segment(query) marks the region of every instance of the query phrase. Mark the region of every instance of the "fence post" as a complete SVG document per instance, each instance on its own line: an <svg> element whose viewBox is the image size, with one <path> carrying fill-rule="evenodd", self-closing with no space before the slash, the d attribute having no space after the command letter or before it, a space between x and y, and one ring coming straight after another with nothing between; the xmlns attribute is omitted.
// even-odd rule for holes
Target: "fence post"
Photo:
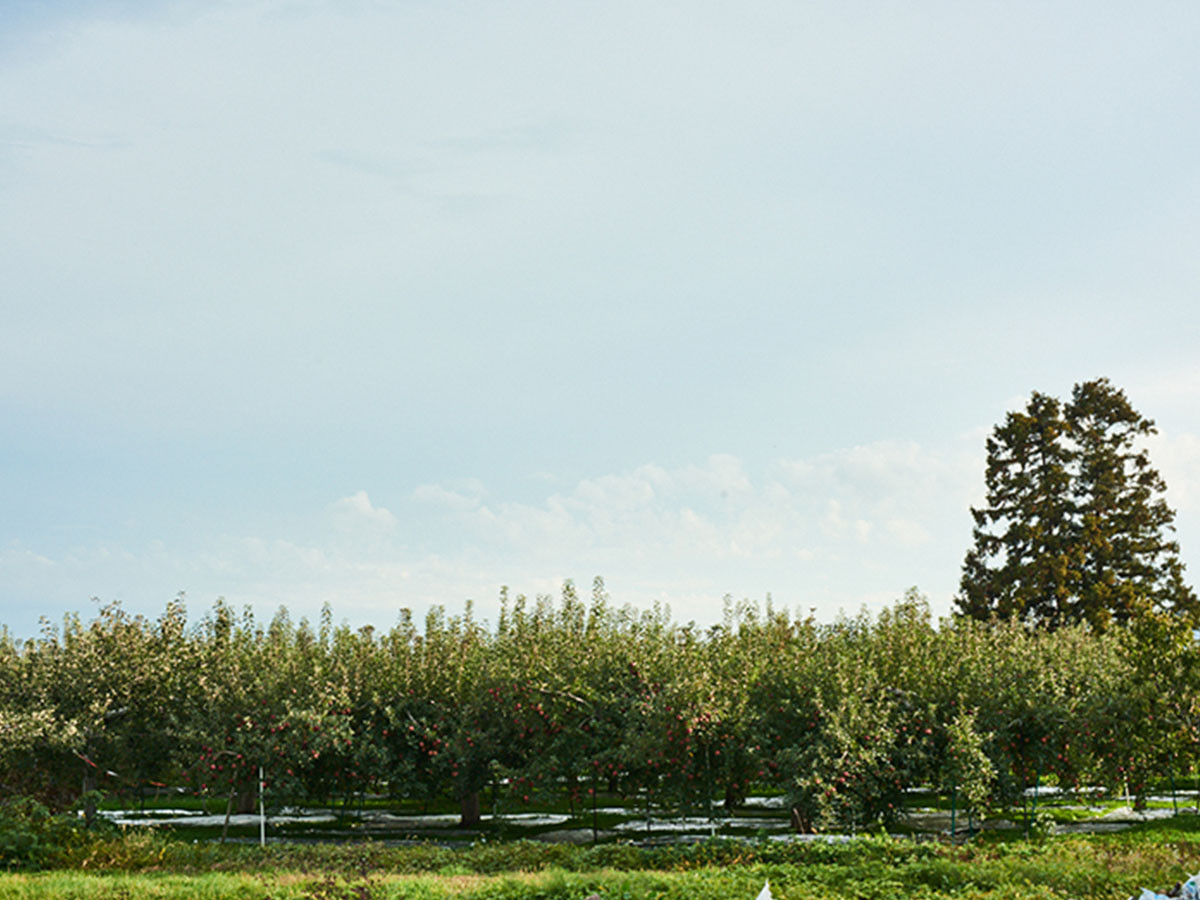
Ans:
<svg viewBox="0 0 1200 900"><path fill-rule="evenodd" d="M957 787L956 783L952 786L951 805L951 815L950 834L951 842L954 841L956 830L956 809Z"/></svg>
<svg viewBox="0 0 1200 900"><path fill-rule="evenodd" d="M710 833L715 836L715 825L713 821L713 815L712 798L713 788L709 746L706 743L705 750L706 783L706 790L707 812L710 828ZM726 816L730 815L729 810L725 809Z"/></svg>
<svg viewBox="0 0 1200 900"><path fill-rule="evenodd" d="M1036 816L1037 804L1040 791L1040 762L1035 768L1035 776L1034 793L1032 799L1026 825L1026 838L1029 837L1033 820Z"/></svg>
<svg viewBox="0 0 1200 900"><path fill-rule="evenodd" d="M264 770L260 764L258 771L259 777L260 833L260 847L265 847L265 811L264 788Z"/></svg>

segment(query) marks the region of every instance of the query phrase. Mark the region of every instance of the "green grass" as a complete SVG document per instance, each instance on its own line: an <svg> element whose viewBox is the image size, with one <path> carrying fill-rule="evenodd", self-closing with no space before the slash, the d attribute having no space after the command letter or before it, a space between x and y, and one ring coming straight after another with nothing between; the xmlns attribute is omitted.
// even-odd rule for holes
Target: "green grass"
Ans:
<svg viewBox="0 0 1200 900"><path fill-rule="evenodd" d="M676 900L752 900L766 879L780 900L863 898L1072 898L1127 898L1142 881L1089 867L1069 872L1046 871L1042 865L995 862L969 866L946 859L871 870L833 866L755 865L676 871L657 870L576 872L552 869L537 872L482 875L450 871L435 874L346 876L305 873L214 873L187 875L149 873L100 875L71 872L0 876L0 897L15 900L83 898L304 898L308 900L367 900L371 898L463 898L467 900L549 900L553 898L583 898L594 892L605 898Z"/></svg>
<svg viewBox="0 0 1200 900"><path fill-rule="evenodd" d="M1143 886L1164 890L1200 867L1200 818L1189 816L1149 823L1115 834L1061 837L1033 843L989 835L963 847L874 836L842 844L714 841L697 845L644 848L628 844L576 847L528 842L482 843L456 850L437 846L389 847L371 843L255 846L181 842L147 832L126 833L66 850L50 872L0 874L1 900L89 898L257 898L276 900L383 900L387 898L462 898L466 900L579 900L594 892L607 900L711 900L752 899L768 878L776 897L786 900L842 900L846 898L956 898L962 900L1013 898L1127 898Z"/></svg>

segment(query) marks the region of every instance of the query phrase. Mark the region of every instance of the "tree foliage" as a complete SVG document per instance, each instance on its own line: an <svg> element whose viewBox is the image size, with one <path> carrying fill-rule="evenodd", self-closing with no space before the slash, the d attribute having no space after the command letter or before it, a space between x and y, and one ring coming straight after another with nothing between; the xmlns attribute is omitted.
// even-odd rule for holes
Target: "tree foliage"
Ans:
<svg viewBox="0 0 1200 900"><path fill-rule="evenodd" d="M965 556L958 610L976 619L1009 618L1051 628L1081 621L1100 631L1112 624L1125 624L1148 610L1166 611L1193 623L1200 621L1200 604L1184 580L1178 545L1172 538L1174 513L1164 500L1165 482L1151 465L1143 440L1156 432L1154 423L1134 410L1123 392L1102 378L1076 385L1068 404L1036 391L1023 411L1010 412L987 440L986 506L974 510L973 545Z"/></svg>
<svg viewBox="0 0 1200 900"><path fill-rule="evenodd" d="M1200 738L1200 659L1192 631L1175 615L1151 612L1104 634L1081 623L1050 631L960 618L935 623L915 590L890 609L824 624L751 603L730 604L724 621L707 629L674 623L665 609L615 608L598 581L588 604L567 582L560 598L506 598L496 627L434 608L419 628L406 611L388 631L335 627L327 610L316 629L281 610L266 624L221 602L190 626L180 601L155 622L109 606L87 625L75 617L22 643L0 631L0 797L36 796L54 807L70 806L90 787L131 799L157 785L185 785L223 810L253 797L259 766L265 771L269 807L300 802L350 806L368 790L420 802L438 799L461 803L464 816L515 812L543 798L563 798L583 813L599 791L616 792L654 807L705 813L763 789L787 796L798 828L862 828L898 816L906 789L931 784L972 807L1011 801L1037 780L1054 777L1060 785L1104 784L1144 794L1152 777L1190 769Z"/></svg>

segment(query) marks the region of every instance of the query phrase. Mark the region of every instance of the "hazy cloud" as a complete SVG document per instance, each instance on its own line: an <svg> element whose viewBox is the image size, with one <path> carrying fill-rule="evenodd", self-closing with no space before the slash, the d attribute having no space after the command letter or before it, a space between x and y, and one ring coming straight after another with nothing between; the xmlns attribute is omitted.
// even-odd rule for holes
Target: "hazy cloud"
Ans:
<svg viewBox="0 0 1200 900"><path fill-rule="evenodd" d="M717 615L723 594L759 596L769 591L782 601L817 607L832 615L820 596L846 566L887 571L897 594L913 581L938 587L932 566L909 553L955 530L958 507L947 508L944 499L967 488L944 483L938 493L926 490L928 479L961 468L914 445L858 446L811 459L779 461L758 474L729 453L673 468L654 465L582 479L569 491L551 493L536 503L491 498L480 480L418 486L411 494L426 529L452 537L416 549L405 543L398 516L361 489L328 505L328 529L303 542L287 536L220 536L197 548L80 547L59 565L26 548L11 546L0 556L0 585L51 577L45 585L90 582L102 587L120 570L143 569L170 594L183 588L194 598L222 596L271 608L284 602L309 615L326 599L354 618L385 613L394 605L437 601L453 607L472 596L486 611L502 583L534 593L568 576L584 580L601 573L622 589L621 602L672 601L678 614L700 618ZM824 518L812 517L818 497ZM685 586L673 597L671 584Z"/></svg>
<svg viewBox="0 0 1200 900"><path fill-rule="evenodd" d="M390 529L397 524L396 517L386 508L373 506L366 491L360 490L353 494L340 499L330 506L337 523L353 525L364 523L377 527Z"/></svg>
<svg viewBox="0 0 1200 900"><path fill-rule="evenodd" d="M833 2L721 4L469 4L105 0L0 6L0 324L0 588L8 617L78 607L94 594L153 606L183 588L199 603L214 596L385 618L395 605L492 598L500 582L533 593L600 572L623 601L670 601L681 616L712 617L726 591L830 611L895 596L915 582L943 605L953 592L982 483L986 431L1036 390L1064 397L1076 381L1107 374L1163 430L1151 453L1168 481L1186 559L1200 501L1197 277L1200 6L1088 8L1032 2L878 7Z"/></svg>

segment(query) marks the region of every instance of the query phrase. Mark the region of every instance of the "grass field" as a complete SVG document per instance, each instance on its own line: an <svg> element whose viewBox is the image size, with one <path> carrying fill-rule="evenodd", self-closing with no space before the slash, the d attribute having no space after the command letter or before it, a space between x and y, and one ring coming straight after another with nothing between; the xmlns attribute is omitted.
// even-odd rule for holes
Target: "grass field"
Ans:
<svg viewBox="0 0 1200 900"><path fill-rule="evenodd" d="M467 900L579 900L593 893L620 900L753 899L768 879L775 897L790 900L833 898L1126 898L1144 886L1164 891L1200 867L1200 817L1182 816L1112 834L1053 837L1037 842L990 836L962 845L884 837L861 838L844 844L713 841L695 845L647 848L624 844L577 847L529 842L481 843L462 850L436 846L391 847L374 843L252 846L185 842L145 832L132 832L74 847L45 872L0 874L0 898L213 898L335 900L382 898L463 898Z"/></svg>

